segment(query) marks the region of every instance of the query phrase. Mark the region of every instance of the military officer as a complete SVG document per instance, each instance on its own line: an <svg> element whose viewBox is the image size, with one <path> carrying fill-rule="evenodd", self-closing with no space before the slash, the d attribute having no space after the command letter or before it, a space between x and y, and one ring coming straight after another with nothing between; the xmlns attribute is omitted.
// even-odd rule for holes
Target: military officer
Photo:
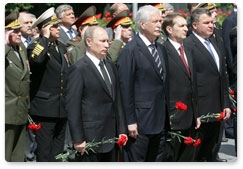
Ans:
<svg viewBox="0 0 243 169"><path fill-rule="evenodd" d="M31 102L30 114L33 116L34 121L41 124L42 128L36 132L37 150L37 161L42 162L47 162L56 161L55 156L63 152L67 119L67 115L64 106L64 100L65 78L68 65L65 55L66 55L66 47L64 44L57 40L60 36L60 32L59 21L54 12L54 7L51 7L42 14L31 27L38 27L40 31L40 37L34 40L27 48L28 56L30 64L31 76L30 90Z"/></svg>
<svg viewBox="0 0 243 169"><path fill-rule="evenodd" d="M26 127L29 105L29 76L30 74L28 65L28 60L26 54L26 50L22 43L21 38L21 34L20 30L21 26L18 20L19 12L14 12L5 17L5 160L9 162L24 162L25 139L26 133Z"/></svg>
<svg viewBox="0 0 243 169"><path fill-rule="evenodd" d="M116 17L114 17L107 25L107 27L111 27L113 31L114 37L113 35L114 39L112 42L113 44L114 40L119 40L123 42L123 46L132 39L132 31L131 24L132 26L132 21L129 17L129 12L128 10L120 12Z"/></svg>
<svg viewBox="0 0 243 169"><path fill-rule="evenodd" d="M163 23L164 18L165 20L166 14L166 8L165 8L163 3L161 3L153 5L161 11L162 23ZM162 44L167 40L167 36L164 31L165 30L161 30L161 34L160 35L157 39L157 43L158 41L161 45Z"/></svg>

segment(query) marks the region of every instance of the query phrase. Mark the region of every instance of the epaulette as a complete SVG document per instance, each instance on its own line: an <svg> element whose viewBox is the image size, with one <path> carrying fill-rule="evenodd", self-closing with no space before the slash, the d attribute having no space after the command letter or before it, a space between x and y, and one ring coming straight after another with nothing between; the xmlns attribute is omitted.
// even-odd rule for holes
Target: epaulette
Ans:
<svg viewBox="0 0 243 169"><path fill-rule="evenodd" d="M111 40L110 42L109 40L109 45L111 45L114 41L115 40Z"/></svg>
<svg viewBox="0 0 243 169"><path fill-rule="evenodd" d="M67 52L69 52L73 50L74 48L74 46L70 46L68 47L67 48Z"/></svg>
<svg viewBox="0 0 243 169"><path fill-rule="evenodd" d="M73 42L80 42L81 40L81 38L79 38L75 37L70 40Z"/></svg>
<svg viewBox="0 0 243 169"><path fill-rule="evenodd" d="M37 57L44 49L44 47L39 44L37 44L33 50L32 53L32 55L31 55L33 59L36 55ZM35 42L34 41L34 43L35 43Z"/></svg>

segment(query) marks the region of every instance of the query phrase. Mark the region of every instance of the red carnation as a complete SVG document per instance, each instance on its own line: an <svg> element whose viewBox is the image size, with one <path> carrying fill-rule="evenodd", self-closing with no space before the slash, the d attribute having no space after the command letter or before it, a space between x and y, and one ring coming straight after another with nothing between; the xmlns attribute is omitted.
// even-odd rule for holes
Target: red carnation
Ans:
<svg viewBox="0 0 243 169"><path fill-rule="evenodd" d="M224 112L221 112L219 117L217 119L218 122L222 120L224 117Z"/></svg>
<svg viewBox="0 0 243 169"><path fill-rule="evenodd" d="M235 94L234 90L231 90L230 93L230 95L234 95Z"/></svg>
<svg viewBox="0 0 243 169"><path fill-rule="evenodd" d="M127 139L126 135L123 135L123 133L119 139L118 139L117 143L119 146L120 147L124 146L127 140Z"/></svg>
<svg viewBox="0 0 243 169"><path fill-rule="evenodd" d="M176 102L176 107L175 105L176 109L178 109L184 111L188 110L187 109L187 105L182 102Z"/></svg>
<svg viewBox="0 0 243 169"><path fill-rule="evenodd" d="M195 147L199 146L201 143L201 139L199 139L201 138L197 139L193 145Z"/></svg>
<svg viewBox="0 0 243 169"><path fill-rule="evenodd" d="M184 144L189 145L191 145L193 143L193 139L189 136L184 139Z"/></svg>
<svg viewBox="0 0 243 169"><path fill-rule="evenodd" d="M36 131L40 129L41 128L41 124L36 125L35 123L31 123L28 125L28 129L31 130L36 130Z"/></svg>

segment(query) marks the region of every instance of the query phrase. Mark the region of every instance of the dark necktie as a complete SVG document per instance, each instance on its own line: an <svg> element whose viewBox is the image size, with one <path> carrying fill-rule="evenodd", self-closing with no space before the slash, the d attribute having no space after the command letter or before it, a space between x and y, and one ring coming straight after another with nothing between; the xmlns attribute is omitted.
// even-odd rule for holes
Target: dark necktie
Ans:
<svg viewBox="0 0 243 169"><path fill-rule="evenodd" d="M181 45L179 48L180 53L180 57L181 57L183 64L184 62L184 66L185 66L189 76L190 76L190 72L189 67L185 59L184 52L184 47Z"/></svg>
<svg viewBox="0 0 243 169"><path fill-rule="evenodd" d="M162 68L161 60L160 60L158 52L155 45L154 44L150 44L152 45L149 45L152 50L152 55L154 59L155 62L160 74L161 74L161 78L163 79L162 72L163 69Z"/></svg>
<svg viewBox="0 0 243 169"><path fill-rule="evenodd" d="M207 48L212 57L214 61L217 66L218 67L218 66L215 55L213 53L212 49L210 45L210 41L209 40L205 40L205 42L204 42L207 46ZM220 68L218 68L218 69L219 69Z"/></svg>
<svg viewBox="0 0 243 169"><path fill-rule="evenodd" d="M72 33L73 31L71 29L66 32L69 34L70 39L74 38L73 37Z"/></svg>
<svg viewBox="0 0 243 169"><path fill-rule="evenodd" d="M104 80L109 92L111 95L112 96L111 82L110 82L107 71L106 71L104 66L104 62L101 60L99 64L103 77Z"/></svg>

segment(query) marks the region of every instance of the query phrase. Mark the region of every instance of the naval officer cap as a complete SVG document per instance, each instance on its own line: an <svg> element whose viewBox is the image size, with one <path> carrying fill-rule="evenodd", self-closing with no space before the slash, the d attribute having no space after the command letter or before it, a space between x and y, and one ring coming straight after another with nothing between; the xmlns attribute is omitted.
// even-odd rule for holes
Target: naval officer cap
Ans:
<svg viewBox="0 0 243 169"><path fill-rule="evenodd" d="M114 29L119 25L124 26L128 26L129 24L129 27L132 23L132 21L129 16L129 10L126 10L121 12L107 24L107 27L112 27L110 28Z"/></svg>
<svg viewBox="0 0 243 169"><path fill-rule="evenodd" d="M20 12L16 11L9 14L9 15L5 17L5 29L18 29L22 27L18 19L19 15L19 13Z"/></svg>
<svg viewBox="0 0 243 169"><path fill-rule="evenodd" d="M47 26L48 25L54 25L59 23L60 22L56 15L54 11L55 9L56 8L52 7L48 9L42 14L42 15L38 17L36 21L33 23L32 28L35 28L36 26L40 29Z"/></svg>
<svg viewBox="0 0 243 169"><path fill-rule="evenodd" d="M85 10L80 16L73 24L74 25L78 28L81 26L88 25L98 25L98 22L95 15L96 15L96 8L95 6L91 6Z"/></svg>
<svg viewBox="0 0 243 169"><path fill-rule="evenodd" d="M204 8L208 10L210 10L216 8L216 4L214 3L200 3L195 7L198 8Z"/></svg>

